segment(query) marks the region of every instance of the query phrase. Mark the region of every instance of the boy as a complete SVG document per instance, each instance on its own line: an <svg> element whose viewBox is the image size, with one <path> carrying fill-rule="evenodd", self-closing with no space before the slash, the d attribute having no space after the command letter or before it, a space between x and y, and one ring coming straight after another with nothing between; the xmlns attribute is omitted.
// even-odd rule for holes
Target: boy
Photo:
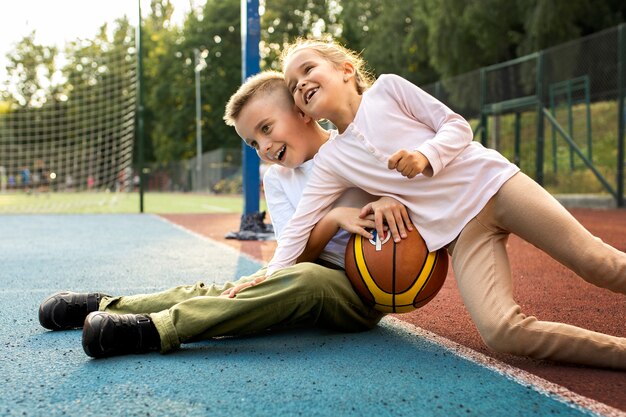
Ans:
<svg viewBox="0 0 626 417"><path fill-rule="evenodd" d="M200 282L194 285L176 287L159 293L117 297L99 293L80 294L64 292L53 295L42 303L39 310L40 323L46 328L56 330L83 327L83 347L87 355L95 358L159 350L163 353L174 350L182 344L224 335L232 336L259 332L267 329L307 325L325 327L343 331L361 331L373 328L384 315L364 304L354 292L342 269L344 248L349 234L345 231L333 237L341 227L350 232L374 226L373 216L359 217L360 207L374 198L357 190L349 190L344 197L343 206L337 205L315 228L305 251L297 264L261 282L265 274L265 267L251 276L220 286L206 286ZM284 226L295 210L313 163L312 158L329 136L318 124L298 111L286 87L281 73L265 72L247 80L231 98L226 108L225 122L234 127L249 145L254 147L263 160L273 163L264 178L265 193L276 234L279 240ZM398 224L406 213L401 205L387 198L369 204L373 211L398 217Z"/></svg>

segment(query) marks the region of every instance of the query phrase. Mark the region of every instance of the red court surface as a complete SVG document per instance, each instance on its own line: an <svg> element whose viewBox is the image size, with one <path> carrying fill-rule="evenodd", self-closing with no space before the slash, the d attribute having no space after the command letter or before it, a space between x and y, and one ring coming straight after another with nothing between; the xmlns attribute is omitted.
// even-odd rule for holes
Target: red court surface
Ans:
<svg viewBox="0 0 626 417"><path fill-rule="evenodd" d="M626 297L588 284L571 272L531 245L513 235L509 241L509 251L514 277L516 298L525 314L535 316L542 320L559 321L626 338ZM453 273L449 272L446 283L436 298L421 309L397 317L476 351L565 387L578 394L606 404L626 412L626 372L571 366L494 353L484 345L459 296ZM263 262L267 262L273 254L276 242L241 241L224 239L225 233L239 229L240 216L236 214L221 215L217 214L186 215L162 215L168 220L192 231L235 248ZM571 209L574 216L595 235L622 251L626 251L626 210L613 210Z"/></svg>

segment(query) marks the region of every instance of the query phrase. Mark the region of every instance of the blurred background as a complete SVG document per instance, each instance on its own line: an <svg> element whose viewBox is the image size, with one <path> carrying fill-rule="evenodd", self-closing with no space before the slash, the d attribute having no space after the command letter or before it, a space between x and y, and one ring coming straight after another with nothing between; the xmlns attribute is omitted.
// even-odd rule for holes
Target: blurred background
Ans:
<svg viewBox="0 0 626 417"><path fill-rule="evenodd" d="M138 212L141 180L145 194L145 211L161 213L217 212L234 213L242 211L242 142L233 129L222 122L224 104L242 81L241 0L70 0L23 0L19 4L5 3L0 20L0 213L61 212ZM279 69L278 57L283 46L298 37L333 38L361 53L375 75L395 72L431 93L470 121L478 141L497 149L555 195L596 195L612 206L624 206L624 96L626 92L626 2L615 0L583 1L495 0L266 0L259 3L261 69ZM140 21L142 43L136 42ZM140 124L145 140L137 140Z"/></svg>

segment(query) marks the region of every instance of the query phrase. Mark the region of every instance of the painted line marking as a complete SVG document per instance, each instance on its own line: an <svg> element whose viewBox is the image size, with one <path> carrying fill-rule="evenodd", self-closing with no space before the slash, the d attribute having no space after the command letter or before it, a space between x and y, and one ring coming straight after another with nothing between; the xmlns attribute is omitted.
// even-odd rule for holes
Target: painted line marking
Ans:
<svg viewBox="0 0 626 417"><path fill-rule="evenodd" d="M176 228L201 239L201 240L215 244L221 247L231 251L236 254L264 266L264 262L263 261L224 243L208 237L196 232L186 228L185 227L175 223L166 218L159 215L153 214L154 217Z"/></svg>
<svg viewBox="0 0 626 417"><path fill-rule="evenodd" d="M615 408L608 405L576 393L562 386L488 356L436 334L394 317L387 316L382 319L387 324L399 328L418 337L426 339L452 353L493 371L524 386L532 389L544 395L583 411L590 411L598 415L609 417L626 417L626 412Z"/></svg>

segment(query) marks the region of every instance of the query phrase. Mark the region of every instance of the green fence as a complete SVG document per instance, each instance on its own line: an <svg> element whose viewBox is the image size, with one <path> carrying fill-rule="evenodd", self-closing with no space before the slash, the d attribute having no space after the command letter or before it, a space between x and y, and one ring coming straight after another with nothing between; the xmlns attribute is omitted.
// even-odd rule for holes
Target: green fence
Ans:
<svg viewBox="0 0 626 417"><path fill-rule="evenodd" d="M605 194L612 197L619 208L624 206L624 98L626 92L626 24L542 51L428 85L423 88L444 102L471 121L477 139L486 145L497 149L553 193Z"/></svg>

